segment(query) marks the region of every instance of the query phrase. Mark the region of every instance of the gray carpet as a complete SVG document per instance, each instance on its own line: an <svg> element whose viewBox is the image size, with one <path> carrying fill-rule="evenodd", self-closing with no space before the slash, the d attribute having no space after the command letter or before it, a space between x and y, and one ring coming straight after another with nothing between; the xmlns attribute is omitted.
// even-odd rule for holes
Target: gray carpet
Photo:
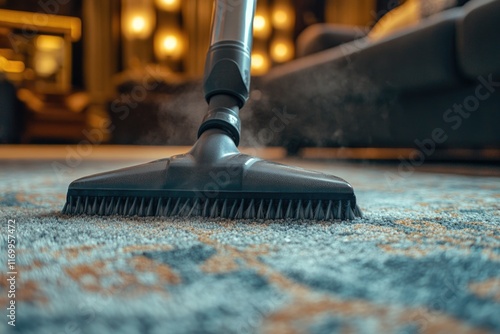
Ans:
<svg viewBox="0 0 500 334"><path fill-rule="evenodd" d="M2 308L1 333L221 333L467 333L500 332L500 177L456 175L442 170L406 173L395 166L379 166L356 164L309 163L302 166L328 171L353 183L364 218L350 222L262 221L207 219L178 219L66 216L60 214L68 183L76 177L131 164L126 162L84 162L56 173L51 162L4 162L0 163L1 266L0 301ZM7 278L7 219L16 220L16 327L8 326L5 306L9 302Z"/></svg>

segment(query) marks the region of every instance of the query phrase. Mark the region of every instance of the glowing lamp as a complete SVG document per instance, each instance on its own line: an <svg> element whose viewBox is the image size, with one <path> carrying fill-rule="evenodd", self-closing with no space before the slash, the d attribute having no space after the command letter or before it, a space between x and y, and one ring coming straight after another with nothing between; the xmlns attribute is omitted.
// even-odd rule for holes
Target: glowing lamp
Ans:
<svg viewBox="0 0 500 334"><path fill-rule="evenodd" d="M292 59L294 55L294 47L293 43L289 40L285 39L277 39L271 43L271 56L274 61L279 63L288 61Z"/></svg>
<svg viewBox="0 0 500 334"><path fill-rule="evenodd" d="M3 71L3 72L12 73L22 73L25 69L25 64L21 61L9 60L2 56L0 56L0 72Z"/></svg>
<svg viewBox="0 0 500 334"><path fill-rule="evenodd" d="M125 36L129 39L145 39L150 36L156 23L156 18L152 0L122 0L122 30Z"/></svg>
<svg viewBox="0 0 500 334"><path fill-rule="evenodd" d="M181 5L181 1L179 0L156 0L156 6L161 10L172 12L180 11L179 10Z"/></svg>
<svg viewBox="0 0 500 334"><path fill-rule="evenodd" d="M144 17L140 16L136 16L131 19L130 28L133 33L134 34L138 35L144 33L147 27L146 22Z"/></svg>
<svg viewBox="0 0 500 334"><path fill-rule="evenodd" d="M184 38L180 32L176 31L161 31L156 34L154 44L156 57L160 59L170 58L174 60L181 58L184 52L185 46Z"/></svg>
<svg viewBox="0 0 500 334"><path fill-rule="evenodd" d="M49 35L39 35L36 39L36 46L37 50L42 51L54 51L61 50L64 46L64 40L62 37Z"/></svg>
<svg viewBox="0 0 500 334"><path fill-rule="evenodd" d="M278 3L278 4L274 6L272 13L272 25L277 29L284 30L288 30L293 28L294 22L294 13L292 8L288 5L282 3Z"/></svg>
<svg viewBox="0 0 500 334"><path fill-rule="evenodd" d="M261 75L265 74L269 70L270 64L269 58L268 57L265 53L256 51L252 52L251 59L251 73L254 75Z"/></svg>
<svg viewBox="0 0 500 334"><path fill-rule="evenodd" d="M64 40L61 36L43 35L36 36L35 42L36 50L34 58L34 68L37 74L42 77L48 77L59 71L63 63L64 53Z"/></svg>
<svg viewBox="0 0 500 334"><path fill-rule="evenodd" d="M255 37L260 38L266 38L270 35L271 29L268 18L262 13L256 13L254 17L253 26L253 32Z"/></svg>

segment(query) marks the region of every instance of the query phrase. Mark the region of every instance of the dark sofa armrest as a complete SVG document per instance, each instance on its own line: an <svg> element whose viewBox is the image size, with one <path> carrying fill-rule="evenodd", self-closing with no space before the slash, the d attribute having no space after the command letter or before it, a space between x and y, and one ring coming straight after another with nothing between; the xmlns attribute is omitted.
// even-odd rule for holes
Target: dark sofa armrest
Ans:
<svg viewBox="0 0 500 334"><path fill-rule="evenodd" d="M363 37L368 33L369 29L366 27L356 27L334 24L314 24L305 29L297 38L297 48L296 53L297 57L302 57L344 44Z"/></svg>
<svg viewBox="0 0 500 334"><path fill-rule="evenodd" d="M496 74L500 74L500 0L475 0L468 3L464 6L464 16L457 21L457 35L458 63L461 70L469 78L474 79L481 75Z"/></svg>
<svg viewBox="0 0 500 334"><path fill-rule="evenodd" d="M463 14L462 8L454 8L433 16L414 27L408 28L375 42L358 52L347 50L343 51L350 57L353 68L360 73L365 73L377 83L386 84L400 90L425 90L437 87L451 87L460 83L462 78L457 68L457 61L455 39L456 41L456 22Z"/></svg>
<svg viewBox="0 0 500 334"><path fill-rule="evenodd" d="M350 75L369 78L375 85L388 86L398 90L419 90L432 89L436 87L451 87L461 83L464 79L457 68L456 59L456 21L463 13L462 8L454 8L432 17L416 27L405 29L386 38L372 43L365 37L315 54L300 58L274 68L266 75L265 82L270 85L283 86L290 82L299 82L315 73L321 73L322 82L310 83L311 89L317 85L321 86L326 82L334 82L339 78L339 72L349 71Z"/></svg>

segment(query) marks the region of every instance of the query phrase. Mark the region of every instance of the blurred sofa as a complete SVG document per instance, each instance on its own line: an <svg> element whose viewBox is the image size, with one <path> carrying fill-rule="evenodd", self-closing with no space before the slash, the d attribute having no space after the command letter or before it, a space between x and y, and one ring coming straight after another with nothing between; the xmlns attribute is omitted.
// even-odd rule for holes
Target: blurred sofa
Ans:
<svg viewBox="0 0 500 334"><path fill-rule="evenodd" d="M273 69L259 84L258 90L265 92L265 106L252 111L252 126L254 130L269 128L273 115L272 109L286 112L286 125L265 144L284 146L293 151L305 146L394 147L421 147L423 143L436 148L500 148L500 0L473 0L462 7L450 9L430 17L413 27L399 31L381 40L374 42L354 34L357 39L300 58ZM318 40L310 50L318 51ZM350 40L346 32L342 38Z"/></svg>

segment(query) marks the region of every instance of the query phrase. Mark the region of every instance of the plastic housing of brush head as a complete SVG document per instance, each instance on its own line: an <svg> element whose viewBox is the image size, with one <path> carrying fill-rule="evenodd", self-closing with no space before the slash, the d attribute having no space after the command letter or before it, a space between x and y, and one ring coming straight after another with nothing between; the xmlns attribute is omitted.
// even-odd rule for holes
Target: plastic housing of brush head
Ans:
<svg viewBox="0 0 500 334"><path fill-rule="evenodd" d="M362 216L351 185L342 179L334 176L275 163L240 153L232 139L220 130L215 129L204 132L190 152L140 165L85 177L74 181L69 185L66 204L62 213L72 214L125 215L136 216L195 216L237 218L276 219L286 218L332 220L347 220Z"/></svg>

